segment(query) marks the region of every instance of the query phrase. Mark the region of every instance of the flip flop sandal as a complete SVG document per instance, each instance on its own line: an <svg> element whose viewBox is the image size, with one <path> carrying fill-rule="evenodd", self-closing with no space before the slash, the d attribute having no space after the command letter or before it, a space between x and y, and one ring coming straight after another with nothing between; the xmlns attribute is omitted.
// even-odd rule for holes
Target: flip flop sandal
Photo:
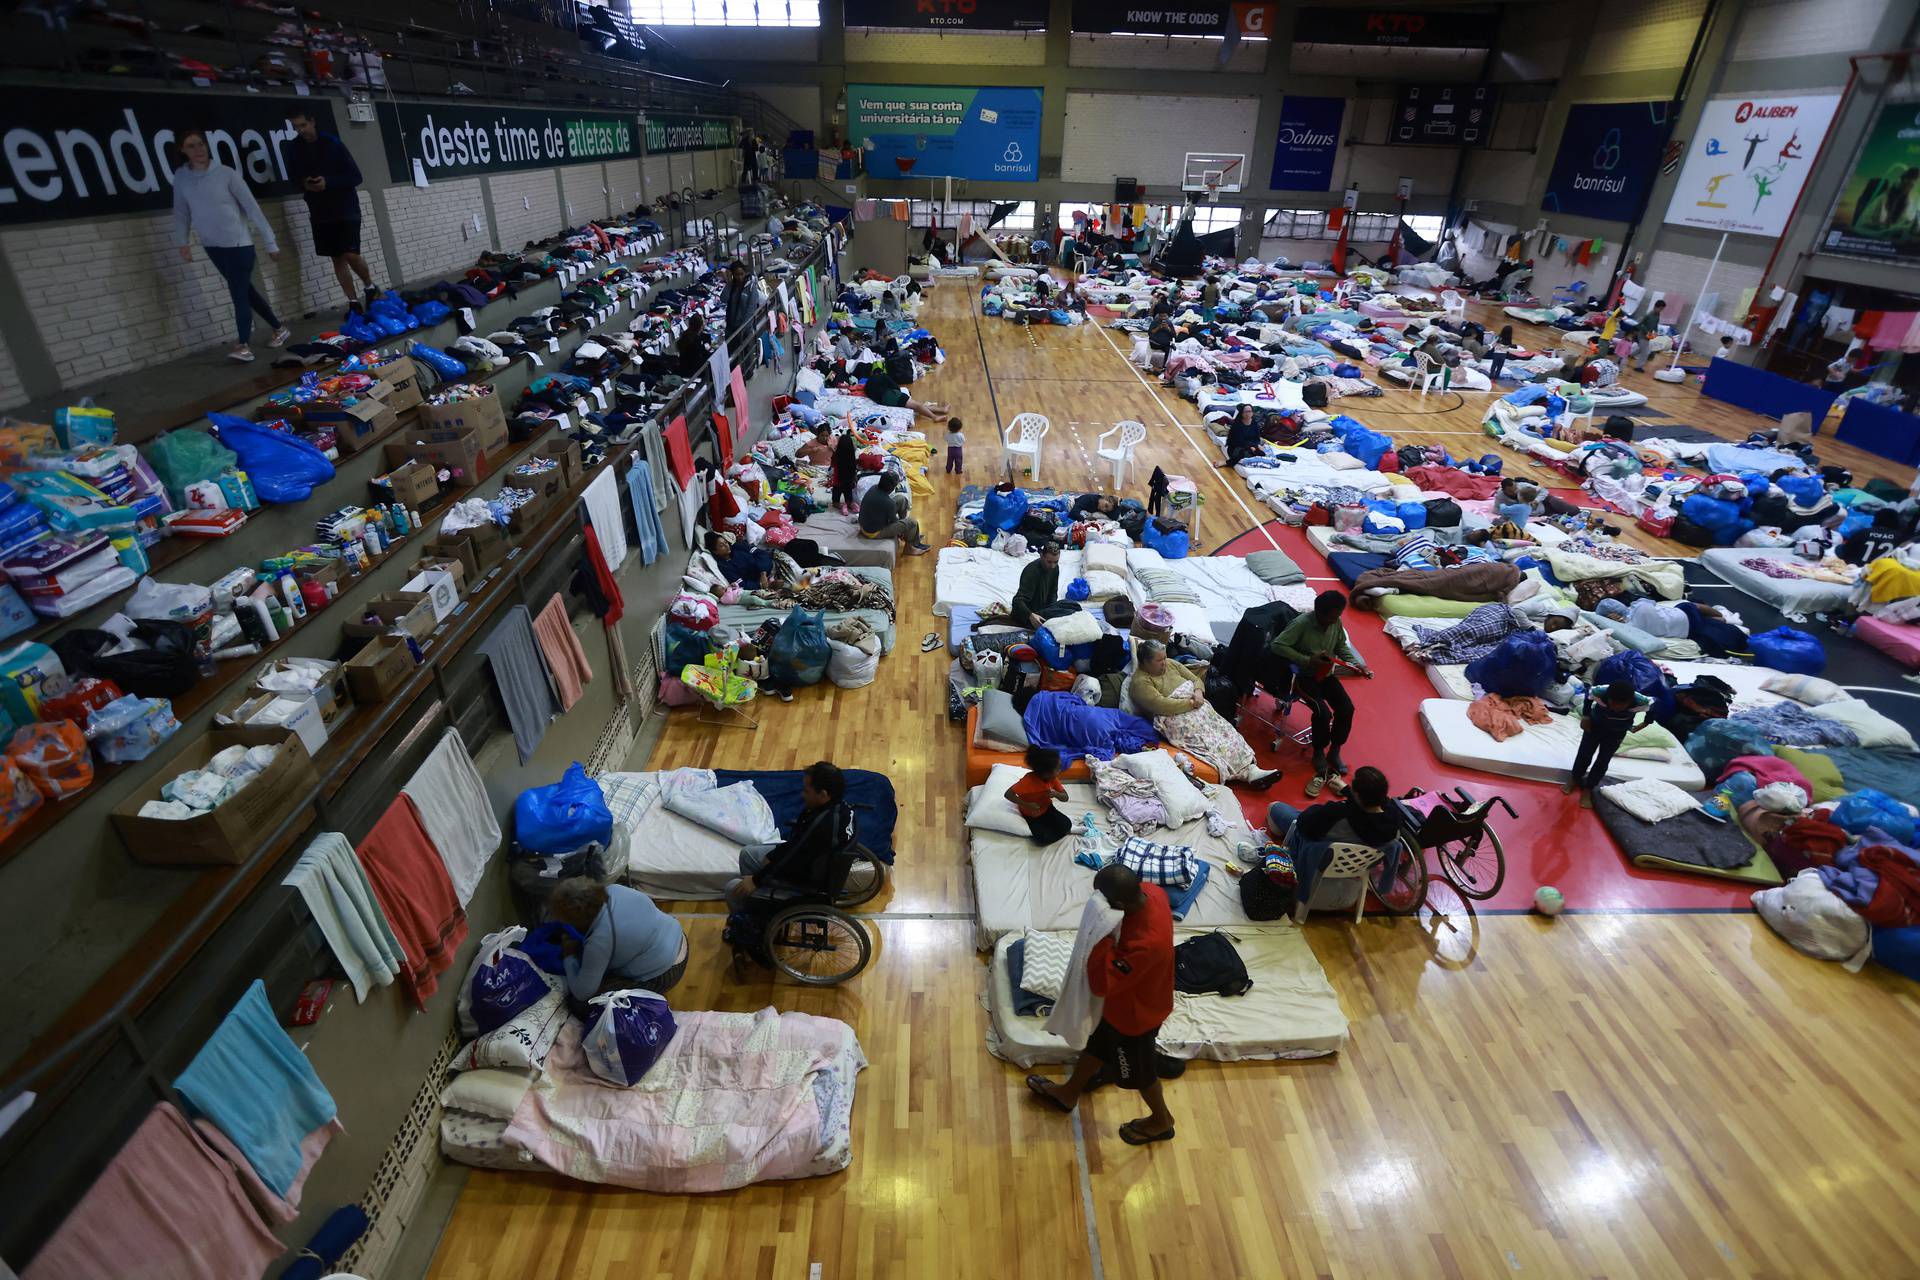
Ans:
<svg viewBox="0 0 1920 1280"><path fill-rule="evenodd" d="M928 632L923 638L920 650L924 653L931 652L941 647L942 641L937 632Z"/></svg>
<svg viewBox="0 0 1920 1280"><path fill-rule="evenodd" d="M1071 1109L1050 1093L1049 1088L1052 1082L1037 1075L1028 1075L1025 1082L1030 1092L1044 1103L1064 1114L1071 1114Z"/></svg>
<svg viewBox="0 0 1920 1280"><path fill-rule="evenodd" d="M1140 1146L1173 1139L1177 1131L1172 1127L1160 1134L1148 1135L1141 1132L1136 1122L1131 1121L1119 1127L1118 1133L1122 1140L1130 1145Z"/></svg>

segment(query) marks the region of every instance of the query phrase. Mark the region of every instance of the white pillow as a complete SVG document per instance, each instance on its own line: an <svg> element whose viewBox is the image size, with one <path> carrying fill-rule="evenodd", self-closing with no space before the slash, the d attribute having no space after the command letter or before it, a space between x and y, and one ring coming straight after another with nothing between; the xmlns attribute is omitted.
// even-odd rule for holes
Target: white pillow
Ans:
<svg viewBox="0 0 1920 1280"><path fill-rule="evenodd" d="M1838 701L1812 707L1811 714L1844 724L1855 731L1863 748L1891 747L1908 752L1917 751L1915 740L1907 730L1863 701L1855 698L1844 698Z"/></svg>
<svg viewBox="0 0 1920 1280"><path fill-rule="evenodd" d="M1090 588L1089 601L1097 602L1112 598L1129 596L1129 592L1126 580L1117 573L1102 569L1089 569L1083 575Z"/></svg>
<svg viewBox="0 0 1920 1280"><path fill-rule="evenodd" d="M1180 826L1204 814L1208 806L1205 798L1180 769L1169 753L1156 749L1138 753L1117 755L1116 762L1130 773L1153 784L1168 812L1171 825Z"/></svg>
<svg viewBox="0 0 1920 1280"><path fill-rule="evenodd" d="M566 1003L561 993L552 992L513 1019L474 1041L458 1052L450 1065L454 1071L494 1068L531 1074L540 1070L549 1051L568 1018Z"/></svg>
<svg viewBox="0 0 1920 1280"><path fill-rule="evenodd" d="M1090 542L1084 548L1082 564L1083 573L1089 575L1094 572L1111 572L1125 577L1128 571L1125 548L1110 543Z"/></svg>
<svg viewBox="0 0 1920 1280"><path fill-rule="evenodd" d="M1059 1000L1071 959L1073 939L1066 935L1044 933L1029 929L1025 933L1024 962L1021 985L1024 990L1054 1001Z"/></svg>
<svg viewBox="0 0 1920 1280"><path fill-rule="evenodd" d="M445 1108L505 1121L510 1120L531 1084L530 1078L517 1072L487 1068L462 1072L443 1090L440 1101Z"/></svg>
<svg viewBox="0 0 1920 1280"><path fill-rule="evenodd" d="M1848 699L1849 695L1833 682L1817 676L1781 673L1771 676L1763 682L1762 689L1808 705L1817 706Z"/></svg>
<svg viewBox="0 0 1920 1280"><path fill-rule="evenodd" d="M965 821L967 828L1026 837L1032 835L1027 823L1004 793L1029 771L1023 765L995 764L986 781L970 795Z"/></svg>

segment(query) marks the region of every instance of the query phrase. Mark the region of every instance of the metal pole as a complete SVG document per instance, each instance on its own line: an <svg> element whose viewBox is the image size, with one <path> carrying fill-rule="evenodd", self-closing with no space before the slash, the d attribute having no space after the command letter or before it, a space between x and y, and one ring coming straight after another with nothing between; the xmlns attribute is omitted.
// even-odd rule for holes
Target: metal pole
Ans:
<svg viewBox="0 0 1920 1280"><path fill-rule="evenodd" d="M1710 291L1710 285L1722 253L1727 242L1728 233L1723 232L1702 283L1699 295L1696 299L1685 328L1678 336L1674 345L1669 370L1676 368L1681 347L1688 340L1688 336L1698 320L1702 301Z"/></svg>

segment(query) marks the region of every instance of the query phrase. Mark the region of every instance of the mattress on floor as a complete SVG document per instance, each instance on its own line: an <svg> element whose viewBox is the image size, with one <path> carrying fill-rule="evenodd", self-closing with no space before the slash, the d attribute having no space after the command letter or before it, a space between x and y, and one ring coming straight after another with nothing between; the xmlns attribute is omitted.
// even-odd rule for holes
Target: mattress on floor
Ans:
<svg viewBox="0 0 1920 1280"><path fill-rule="evenodd" d="M1782 674L1771 668L1739 665L1686 661L1662 661L1656 658L1655 664L1671 675L1677 685L1687 685L1702 676L1713 676L1733 688L1735 695L1732 709L1736 711L1767 706L1788 699L1760 687L1764 682ZM1471 684L1465 677L1465 664L1437 664L1426 667L1429 679L1442 696L1470 701L1474 696Z"/></svg>
<svg viewBox="0 0 1920 1280"><path fill-rule="evenodd" d="M978 704L968 707L964 724L967 743L965 777L968 788L983 785L995 764L1022 765L1024 753L1020 751L1004 751L975 742L979 712ZM1081 758L1064 767L1060 776L1064 782L1087 782L1092 776L1085 759ZM1208 782L1218 782L1218 775L1214 766L1197 756L1188 753L1197 776ZM1170 744L1161 743L1159 749L1173 754L1179 750Z"/></svg>
<svg viewBox="0 0 1920 1280"><path fill-rule="evenodd" d="M1004 934L1031 928L1047 931L1076 930L1095 872L1072 861L1076 837L1070 836L1051 846L1036 847L1028 836L968 829L975 899L977 945L986 950ZM1157 828L1143 836L1156 842L1186 845L1211 866L1208 881L1182 924L1192 928L1245 927L1251 923L1241 907L1236 883L1223 867L1236 858L1236 844L1254 840L1236 800L1223 788L1217 808L1230 824L1224 837L1209 836L1203 818L1171 830ZM1068 797L1057 806L1078 825L1083 814L1092 813L1105 830L1111 829L1111 814L1095 800L1090 783L1068 783Z"/></svg>
<svg viewBox="0 0 1920 1280"><path fill-rule="evenodd" d="M1694 810L1657 823L1648 823L1625 810L1607 797L1603 791L1595 797L1595 813L1635 866L1734 880L1758 886L1777 886L1784 882L1770 856L1753 844L1738 822L1720 823Z"/></svg>
<svg viewBox="0 0 1920 1280"><path fill-rule="evenodd" d="M1776 579L1745 565L1744 561L1753 559L1793 561L1797 559L1790 550L1771 548L1712 548L1703 551L1699 558L1701 564L1722 580L1786 613L1806 615L1837 610L1848 601L1852 588L1847 584L1821 582L1808 579Z"/></svg>
<svg viewBox="0 0 1920 1280"><path fill-rule="evenodd" d="M1423 699L1418 712L1421 724L1436 755L1450 764L1530 780L1560 783L1568 778L1581 736L1576 719L1557 715L1549 725L1532 726L1504 741L1497 741L1468 719L1469 702L1449 698ZM1631 759L1616 755L1608 769L1607 781L1651 778L1663 780L1693 792L1707 785L1699 768L1682 748L1674 748L1666 760Z"/></svg>
<svg viewBox="0 0 1920 1280"><path fill-rule="evenodd" d="M767 620L784 621L792 611L788 606L774 607L737 603L720 605L718 622L742 634L751 633ZM828 628L838 621L855 616L866 621L880 638L883 653L892 651L896 637L895 622L881 609L824 610L824 621ZM892 589L892 574L885 568L863 565L848 565L845 571L866 579L883 583Z"/></svg>
<svg viewBox="0 0 1920 1280"><path fill-rule="evenodd" d="M1486 374L1470 365L1463 364L1454 369L1449 390L1486 392L1492 390L1492 385ZM1411 385L1413 371L1411 366L1396 363L1381 367L1378 372L1386 378L1403 385ZM1436 380L1433 390L1440 390L1440 384Z"/></svg>
<svg viewBox="0 0 1920 1280"><path fill-rule="evenodd" d="M617 821L628 830L630 848L627 883L655 898L705 900L722 898L726 883L739 875L739 843L666 808L667 779L672 770L601 775L597 780Z"/></svg>
<svg viewBox="0 0 1920 1280"><path fill-rule="evenodd" d="M1350 589L1365 572L1387 567L1388 559L1384 554L1355 551L1333 551L1328 556L1328 564L1334 576Z"/></svg>
<svg viewBox="0 0 1920 1280"><path fill-rule="evenodd" d="M1277 465L1253 465L1243 462L1235 468L1252 492L1263 498L1278 490L1298 488L1323 490L1338 487L1352 487L1367 493L1385 493L1401 486L1384 474L1373 470L1336 468L1321 462L1317 453L1301 451L1291 454L1292 461L1282 461Z"/></svg>
<svg viewBox="0 0 1920 1280"><path fill-rule="evenodd" d="M1909 668L1920 669L1920 625L1889 623L1870 616L1858 619L1854 629L1855 637Z"/></svg>
<svg viewBox="0 0 1920 1280"><path fill-rule="evenodd" d="M1334 991L1301 931L1290 923L1233 928L1232 937L1254 987L1238 997L1176 993L1174 1010L1157 1035L1157 1051L1173 1058L1227 1060L1320 1058L1340 1051L1347 1039L1347 1023ZM1022 1016L1015 1013L1006 952L1021 935L1008 933L996 943L988 973L989 1047L994 1054L1023 1068L1074 1061L1078 1050L1045 1029L1043 1016ZM1176 944L1209 931L1176 927Z"/></svg>
<svg viewBox="0 0 1920 1280"><path fill-rule="evenodd" d="M893 538L868 539L860 536L856 518L829 511L817 511L798 526L798 537L813 539L823 550L837 553L846 564L879 567L892 571L896 569L899 541Z"/></svg>
<svg viewBox="0 0 1920 1280"><path fill-rule="evenodd" d="M943 547L939 550L936 562L933 612L937 616L948 616L954 604L978 607L1009 604L1017 591L1021 574L1027 565L1038 558L1034 553L1017 558L988 548ZM1059 568L1059 581L1062 591L1079 573L1082 553L1076 550L1062 552Z"/></svg>
<svg viewBox="0 0 1920 1280"><path fill-rule="evenodd" d="M1150 548L1134 548L1127 552L1128 567L1136 576L1143 570L1156 570L1173 574L1197 597L1208 619L1237 619L1247 611L1286 596L1286 589L1271 586L1255 574L1240 556L1194 556L1169 560Z"/></svg>

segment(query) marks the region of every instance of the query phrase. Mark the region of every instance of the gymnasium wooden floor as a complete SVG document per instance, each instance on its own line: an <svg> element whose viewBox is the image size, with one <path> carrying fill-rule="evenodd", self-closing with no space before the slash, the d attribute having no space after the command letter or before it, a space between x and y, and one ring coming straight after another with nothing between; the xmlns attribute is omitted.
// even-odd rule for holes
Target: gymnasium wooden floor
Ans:
<svg viewBox="0 0 1920 1280"><path fill-rule="evenodd" d="M1616 1277L1913 1276L1920 1252L1920 1100L1907 1084L1920 1046L1920 1005L1910 985L1872 966L1857 976L1795 954L1748 912L1456 917L1453 921L1315 918L1306 931L1351 1023L1351 1043L1336 1059L1301 1063L1195 1064L1167 1089L1180 1136L1150 1149L1124 1146L1113 1130L1136 1112L1126 1095L1101 1090L1072 1121L1032 1104L1019 1071L988 1055L959 814L963 796L961 734L944 720L946 656L917 651L931 620L932 557L901 560L899 646L865 690L802 689L793 705L764 704L759 731L716 730L676 714L646 766L796 767L823 757L892 774L901 805L895 882L875 907L879 949L871 969L848 986L824 992L731 977L712 904L684 904L694 959L674 1002L692 1008L800 1010L849 1020L872 1062L860 1079L851 1168L836 1177L688 1198L588 1187L551 1176L473 1171L439 1248L433 1276L637 1280L715 1275L802 1280L816 1261L826 1277L1543 1276ZM1150 395L1097 328L1031 330L975 316L970 290L941 287L923 315L950 357L926 387L968 422L967 483L990 483L1001 471L993 424L1032 409L1051 418L1041 480L1059 489L1097 487L1093 437L1122 417L1149 424L1135 488L1155 464L1202 479L1208 548L1260 523L1243 489L1166 423L1193 420L1192 406ZM1339 406L1404 443L1430 440L1473 453L1485 395L1422 398L1400 390ZM1638 374L1628 377L1675 419L1742 437L1759 420ZM1879 461L1826 442L1821 454L1864 475L1892 473ZM950 518L956 479L936 474L935 538Z"/></svg>

